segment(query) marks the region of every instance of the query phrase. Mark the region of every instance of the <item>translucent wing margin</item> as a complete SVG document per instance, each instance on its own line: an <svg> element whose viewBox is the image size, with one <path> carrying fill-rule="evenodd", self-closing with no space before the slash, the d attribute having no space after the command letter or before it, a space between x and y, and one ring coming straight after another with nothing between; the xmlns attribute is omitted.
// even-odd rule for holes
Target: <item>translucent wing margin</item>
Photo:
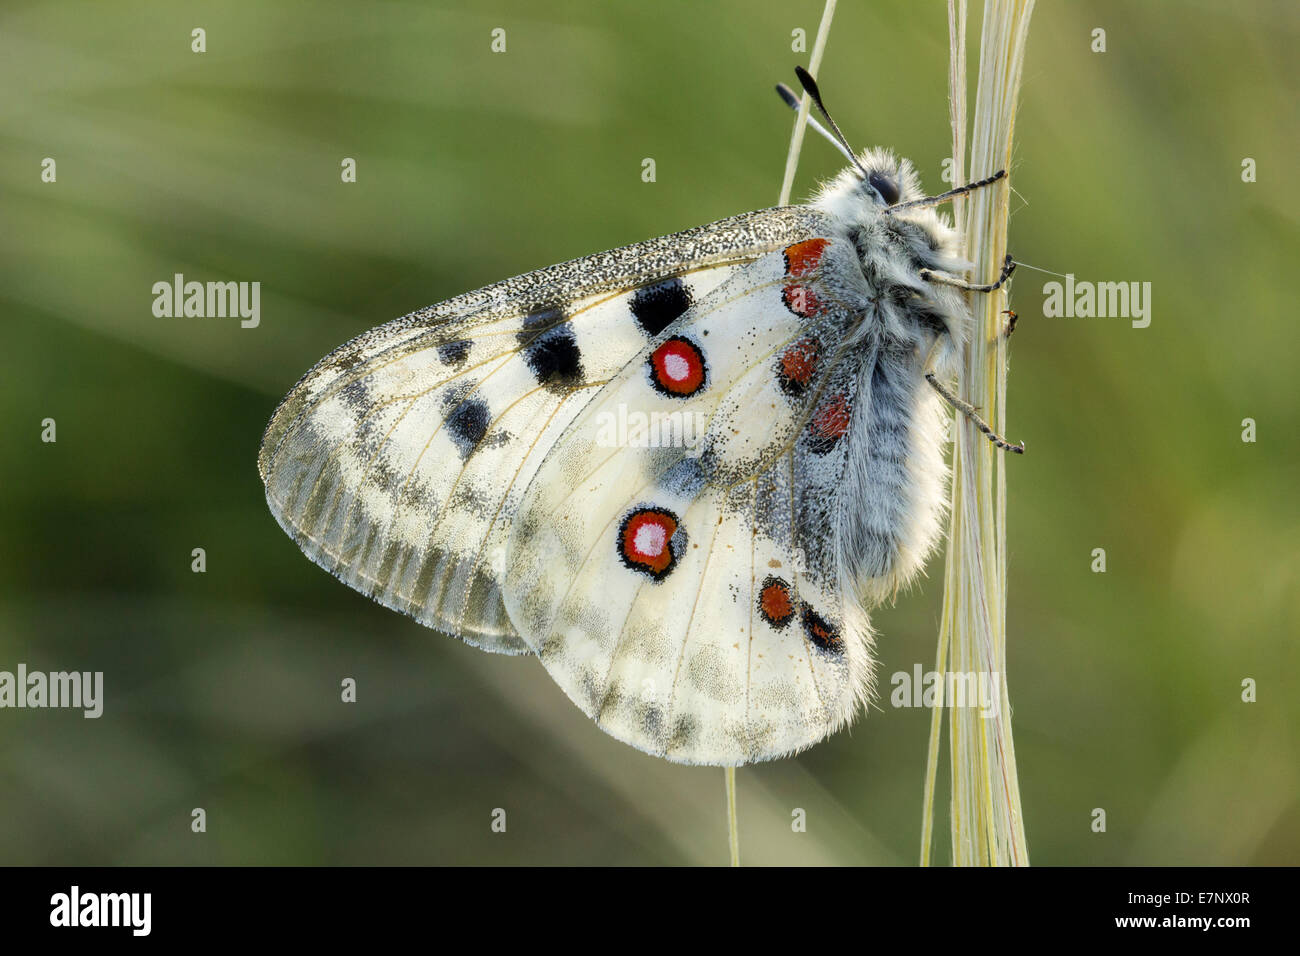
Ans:
<svg viewBox="0 0 1300 956"><path fill-rule="evenodd" d="M275 411L260 445L259 468L274 517L309 557L353 587L380 602L485 649L509 653L526 652L501 600L500 583L514 510L550 447L593 396L650 340L747 262L816 231L822 218L808 209L790 207L757 212L544 269L479 289L366 332L331 353L303 377Z"/></svg>

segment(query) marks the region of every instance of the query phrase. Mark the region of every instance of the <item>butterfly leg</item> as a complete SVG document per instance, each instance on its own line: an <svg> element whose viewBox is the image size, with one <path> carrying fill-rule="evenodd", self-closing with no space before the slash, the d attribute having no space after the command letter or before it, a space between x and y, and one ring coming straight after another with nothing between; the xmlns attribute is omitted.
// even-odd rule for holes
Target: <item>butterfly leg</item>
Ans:
<svg viewBox="0 0 1300 956"><path fill-rule="evenodd" d="M999 278L995 282L988 284L972 284L963 279L927 269L921 269L919 275L923 280L951 286L968 291L988 293L996 290L1002 286L1015 270L1016 264L1009 253L1005 258Z"/></svg>
<svg viewBox="0 0 1300 956"><path fill-rule="evenodd" d="M938 381L933 372L926 372L925 378L932 388L951 406L965 415L995 446L1014 453L1024 454L1024 443L1012 444L991 428L978 414L973 406L953 394Z"/></svg>
<svg viewBox="0 0 1300 956"><path fill-rule="evenodd" d="M997 447L1019 454L1024 454L1024 443L1012 444L992 429L979 415L974 406L958 397L941 384L932 368L932 362L939 345L937 340L926 359L924 376L926 381L951 407L965 415Z"/></svg>

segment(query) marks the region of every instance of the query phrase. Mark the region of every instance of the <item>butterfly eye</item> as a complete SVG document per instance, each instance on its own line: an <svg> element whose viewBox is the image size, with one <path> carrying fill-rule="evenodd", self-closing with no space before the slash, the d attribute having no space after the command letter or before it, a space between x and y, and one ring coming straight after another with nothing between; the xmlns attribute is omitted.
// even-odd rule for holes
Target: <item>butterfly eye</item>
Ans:
<svg viewBox="0 0 1300 956"><path fill-rule="evenodd" d="M887 204L891 206L899 202L900 196L900 191L894 180L878 172L871 172L868 177L868 182L881 196Z"/></svg>

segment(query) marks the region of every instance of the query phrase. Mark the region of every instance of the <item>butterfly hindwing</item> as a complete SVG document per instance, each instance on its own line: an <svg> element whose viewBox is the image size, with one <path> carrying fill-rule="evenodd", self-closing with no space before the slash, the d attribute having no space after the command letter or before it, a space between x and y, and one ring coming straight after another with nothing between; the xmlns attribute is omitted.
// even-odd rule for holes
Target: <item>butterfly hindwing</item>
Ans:
<svg viewBox="0 0 1300 956"><path fill-rule="evenodd" d="M500 587L513 515L536 469L584 406L664 329L746 263L807 233L817 217L806 210L784 209L751 214L506 280L367 332L325 357L288 395L268 425L258 462L271 508L283 527L313 560L376 600L487 649L515 653L527 651L503 605Z"/></svg>
<svg viewBox="0 0 1300 956"><path fill-rule="evenodd" d="M843 339L853 317L822 278L822 259L852 253L813 235L755 261L733 275L651 342L576 415L547 455L518 508L506 557L505 602L517 628L567 694L609 733L648 752L689 763L739 764L795 751L816 742L846 721L865 692L870 666L867 621L843 597L835 548L836 501L847 457L846 438L861 356L847 353ZM600 424L636 412L661 423L675 414L703 419L699 443L614 448Z"/></svg>

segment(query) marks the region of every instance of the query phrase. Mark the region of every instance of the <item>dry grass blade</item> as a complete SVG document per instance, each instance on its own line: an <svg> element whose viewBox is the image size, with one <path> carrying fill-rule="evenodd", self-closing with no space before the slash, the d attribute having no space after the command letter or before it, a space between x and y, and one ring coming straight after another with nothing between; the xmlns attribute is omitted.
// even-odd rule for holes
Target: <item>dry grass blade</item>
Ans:
<svg viewBox="0 0 1300 956"><path fill-rule="evenodd" d="M997 710L986 718L975 706L949 706L952 858L955 865L1027 865L1029 861L1020 802L1006 678L1006 512L1005 457L968 422L959 419L955 432L949 542L945 571L945 592L938 653L938 671L996 676ZM1033 0L990 0L985 4L980 43L979 75L970 138L969 168L965 169L965 1L949 0L951 93L955 180L978 180L1010 166L1016 107ZM970 297L975 323L958 391L970 403L987 411L995 428L1005 434L1006 343L1000 316L1006 292ZM1006 252L1009 182L1005 180L954 203L955 222L966 237L966 252L977 277L997 275ZM942 722L937 710L933 720L926 783L921 863L930 863L934 794Z"/></svg>

